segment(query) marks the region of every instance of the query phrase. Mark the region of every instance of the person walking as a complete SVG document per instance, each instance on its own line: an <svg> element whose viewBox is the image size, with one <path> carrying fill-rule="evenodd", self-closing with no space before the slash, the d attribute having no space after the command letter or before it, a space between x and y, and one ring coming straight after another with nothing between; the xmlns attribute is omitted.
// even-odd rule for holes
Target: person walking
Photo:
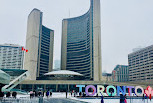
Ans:
<svg viewBox="0 0 153 103"><path fill-rule="evenodd" d="M81 92L79 92L79 96L81 97Z"/></svg>
<svg viewBox="0 0 153 103"><path fill-rule="evenodd" d="M124 96L124 103L127 103L126 97L126 93Z"/></svg>
<svg viewBox="0 0 153 103"><path fill-rule="evenodd" d="M150 93L149 98L151 102L152 97Z"/></svg>
<svg viewBox="0 0 153 103"><path fill-rule="evenodd" d="M0 98L3 98L4 96L4 92L0 92Z"/></svg>
<svg viewBox="0 0 153 103"><path fill-rule="evenodd" d="M102 99L104 99L102 94L101 99L101 103L104 103L104 100Z"/></svg>
<svg viewBox="0 0 153 103"><path fill-rule="evenodd" d="M122 93L121 95L120 93L120 103L126 103L124 102L125 98Z"/></svg>
<svg viewBox="0 0 153 103"><path fill-rule="evenodd" d="M18 93L14 92L12 93L12 97L14 97L16 99L17 94Z"/></svg>
<svg viewBox="0 0 153 103"><path fill-rule="evenodd" d="M50 96L52 97L52 92L50 92Z"/></svg>
<svg viewBox="0 0 153 103"><path fill-rule="evenodd" d="M67 90L66 92L66 99L67 97Z"/></svg>
<svg viewBox="0 0 153 103"><path fill-rule="evenodd" d="M143 93L142 101L146 100L145 99L145 95Z"/></svg>
<svg viewBox="0 0 153 103"><path fill-rule="evenodd" d="M8 98L11 96L10 92L7 92L6 95L7 99Z"/></svg>
<svg viewBox="0 0 153 103"><path fill-rule="evenodd" d="M44 97L45 92L43 90L42 93L42 97Z"/></svg>
<svg viewBox="0 0 153 103"><path fill-rule="evenodd" d="M49 91L46 92L46 96L48 99L49 93Z"/></svg>
<svg viewBox="0 0 153 103"><path fill-rule="evenodd" d="M104 103L104 98L101 92L100 91L101 97L101 103Z"/></svg>
<svg viewBox="0 0 153 103"><path fill-rule="evenodd" d="M30 98L33 98L33 91L30 91Z"/></svg>
<svg viewBox="0 0 153 103"><path fill-rule="evenodd" d="M40 90L38 93L38 96L42 96L40 95L42 94Z"/></svg>

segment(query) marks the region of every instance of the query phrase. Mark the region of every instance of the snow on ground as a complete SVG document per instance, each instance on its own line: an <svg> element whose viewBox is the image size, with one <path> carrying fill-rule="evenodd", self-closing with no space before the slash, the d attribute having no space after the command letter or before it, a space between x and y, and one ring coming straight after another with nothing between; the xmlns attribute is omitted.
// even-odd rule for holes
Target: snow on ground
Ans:
<svg viewBox="0 0 153 103"><path fill-rule="evenodd" d="M86 102L91 103L101 103L101 99L94 97L96 98L88 99L83 99L71 97L69 98L73 99ZM130 99L132 100L128 99L127 98L127 103L153 103L153 100L149 101L151 100L147 99L149 100L145 99L146 100L138 99ZM104 103L120 103L120 100L118 99L104 99Z"/></svg>
<svg viewBox="0 0 153 103"><path fill-rule="evenodd" d="M101 99L83 99L71 98L73 99L86 102L91 103L101 103ZM131 100L127 99L127 103L153 103L153 99L152 101L148 100L147 102L147 100L143 101L140 99L135 99ZM104 103L120 103L119 99L104 99Z"/></svg>
<svg viewBox="0 0 153 103"><path fill-rule="evenodd" d="M83 99L74 97L72 95L72 98L69 92L67 96L69 99L79 100L77 101L82 101L90 103L101 103L101 99L95 97L95 98L88 99L84 99L83 97ZM127 98L127 103L153 103L153 99L151 102L148 98L148 102L147 100L143 101L141 100L143 99L130 99L132 100L128 99ZM53 96L48 98L66 98L66 93L64 92L53 92L52 95ZM120 99L104 99L104 103L120 103L119 100ZM31 96L27 95L23 95L19 94L18 93L17 98L23 98L21 97L25 98L29 98ZM47 98L45 95L44 98Z"/></svg>

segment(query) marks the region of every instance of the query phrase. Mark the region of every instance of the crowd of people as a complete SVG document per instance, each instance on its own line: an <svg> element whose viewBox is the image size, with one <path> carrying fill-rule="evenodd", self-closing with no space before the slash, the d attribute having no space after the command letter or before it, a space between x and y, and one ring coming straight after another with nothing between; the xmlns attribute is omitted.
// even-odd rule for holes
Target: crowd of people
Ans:
<svg viewBox="0 0 153 103"><path fill-rule="evenodd" d="M50 91L45 91L47 92L41 91L31 91L29 92L30 94L30 98L37 97L42 97L42 99L45 95L48 99L48 97L52 97L52 92ZM5 92L0 92L0 98L2 99L4 97L8 98L12 97L16 99L17 95L17 92L7 92L3 93ZM70 93L66 92L65 91L66 95L66 99L68 95L68 94L71 95L72 98L72 96L77 97L75 96L80 97L86 97L86 93L84 92L79 92L79 93L76 91L71 91ZM126 94L125 95L121 94L120 95L120 103L127 103L126 97L127 99ZM142 98L143 101L149 97L150 101L151 101L152 98L150 97L152 97L151 94L149 96L145 95L147 96L143 95ZM101 93L100 97L101 95L101 103L104 103L104 97ZM97 93L96 97L99 97ZM112 98L112 95L111 96Z"/></svg>
<svg viewBox="0 0 153 103"><path fill-rule="evenodd" d="M13 93L9 92L7 92L3 93L5 92L0 92L0 98L7 97L5 98L9 98L12 97L16 99L17 95L17 92L11 92Z"/></svg>
<svg viewBox="0 0 153 103"><path fill-rule="evenodd" d="M47 99L49 96L52 97L52 92L48 91L45 92L41 91L30 91L30 98L37 97L41 97L39 96L44 97L46 94Z"/></svg>

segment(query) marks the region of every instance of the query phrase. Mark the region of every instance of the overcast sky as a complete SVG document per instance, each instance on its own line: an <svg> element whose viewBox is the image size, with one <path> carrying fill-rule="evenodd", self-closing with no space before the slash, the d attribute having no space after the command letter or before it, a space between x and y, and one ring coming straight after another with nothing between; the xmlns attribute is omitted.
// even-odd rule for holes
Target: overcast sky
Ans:
<svg viewBox="0 0 153 103"><path fill-rule="evenodd" d="M102 71L111 72L117 64L128 65L128 54L131 53L133 48L141 47L145 47L153 44L153 0L101 0L101 23L102 57ZM61 52L61 39L62 19L64 18L75 17L83 14L89 10L90 0L0 0L0 44L8 43L17 44L25 46L27 26L27 18L29 14L33 8L37 8L43 12L43 24L49 28L55 30L54 47L54 60L60 60Z"/></svg>

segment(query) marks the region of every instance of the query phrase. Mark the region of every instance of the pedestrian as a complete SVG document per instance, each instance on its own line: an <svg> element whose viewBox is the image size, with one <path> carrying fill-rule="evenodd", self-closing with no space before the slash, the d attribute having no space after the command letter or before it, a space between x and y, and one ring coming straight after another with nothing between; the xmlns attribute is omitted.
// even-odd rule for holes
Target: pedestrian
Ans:
<svg viewBox="0 0 153 103"><path fill-rule="evenodd" d="M52 97L52 92L50 92L50 96Z"/></svg>
<svg viewBox="0 0 153 103"><path fill-rule="evenodd" d="M100 91L101 97L101 103L104 103L104 98L101 92Z"/></svg>
<svg viewBox="0 0 153 103"><path fill-rule="evenodd" d="M30 91L30 98L33 98L33 91Z"/></svg>
<svg viewBox="0 0 153 103"><path fill-rule="evenodd" d="M4 92L0 92L0 98L3 98L4 96Z"/></svg>
<svg viewBox="0 0 153 103"><path fill-rule="evenodd" d="M124 96L124 103L127 103L126 97L126 93Z"/></svg>
<svg viewBox="0 0 153 103"><path fill-rule="evenodd" d="M38 94L38 96L41 96L41 91L39 91Z"/></svg>
<svg viewBox="0 0 153 103"><path fill-rule="evenodd" d="M144 101L145 97L145 95L143 93L142 101Z"/></svg>
<svg viewBox="0 0 153 103"><path fill-rule="evenodd" d="M12 97L14 97L16 99L17 94L18 93L14 92L12 93Z"/></svg>
<svg viewBox="0 0 153 103"><path fill-rule="evenodd" d="M43 90L42 93L43 98L45 93Z"/></svg>
<svg viewBox="0 0 153 103"><path fill-rule="evenodd" d="M98 93L97 92L96 97L98 97Z"/></svg>
<svg viewBox="0 0 153 103"><path fill-rule="evenodd" d="M67 97L67 90L66 92L66 99Z"/></svg>
<svg viewBox="0 0 153 103"><path fill-rule="evenodd" d="M33 96L37 97L38 95L38 91L34 91L36 92L33 92Z"/></svg>
<svg viewBox="0 0 153 103"><path fill-rule="evenodd" d="M6 96L8 99L11 95L11 93L9 92L8 93L7 91Z"/></svg>
<svg viewBox="0 0 153 103"><path fill-rule="evenodd" d="M85 95L84 91L82 94L83 98Z"/></svg>
<svg viewBox="0 0 153 103"><path fill-rule="evenodd" d="M81 97L81 92L79 92L79 96Z"/></svg>
<svg viewBox="0 0 153 103"><path fill-rule="evenodd" d="M151 102L152 97L150 93L149 98Z"/></svg>
<svg viewBox="0 0 153 103"><path fill-rule="evenodd" d="M71 98L72 96L72 91L71 93Z"/></svg>
<svg viewBox="0 0 153 103"><path fill-rule="evenodd" d="M46 92L46 96L48 99L49 93L49 91Z"/></svg>
<svg viewBox="0 0 153 103"><path fill-rule="evenodd" d="M102 94L101 99L101 103L104 103L103 96Z"/></svg>
<svg viewBox="0 0 153 103"><path fill-rule="evenodd" d="M124 103L125 98L124 98L123 94L120 94L120 103Z"/></svg>

